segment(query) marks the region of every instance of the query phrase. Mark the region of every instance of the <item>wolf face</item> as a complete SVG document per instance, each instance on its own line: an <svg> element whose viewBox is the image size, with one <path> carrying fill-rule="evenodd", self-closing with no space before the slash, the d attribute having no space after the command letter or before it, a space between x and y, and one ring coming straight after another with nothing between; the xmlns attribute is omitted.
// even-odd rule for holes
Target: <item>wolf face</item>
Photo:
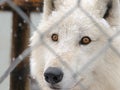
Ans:
<svg viewBox="0 0 120 90"><path fill-rule="evenodd" d="M32 51L31 58L31 72L32 74L37 80L43 89L44 90L54 90L52 89L61 90L84 90L83 87L84 87L89 90L119 90L120 74L119 72L120 68L120 63L119 56L110 48L105 48L108 44L108 38L105 34L109 35L109 37L110 37L116 33L116 31L115 27L119 27L119 17L114 17L119 15L117 14L119 6L118 4L119 0L92 0L91 2L88 0L81 0L81 1L73 12L69 15L57 25L54 25L57 21L59 21L62 16L75 6L77 1L75 0L70 1L68 0L45 0L44 3L44 11L43 20L38 29L34 34L31 39L31 46L34 47L39 41L39 45ZM118 48L119 46L119 36L112 41L112 45L116 47L117 47L118 52L120 49ZM90 19L90 17L86 15L80 7L81 7L90 14L90 15L94 20L94 21ZM94 58L95 60L91 65L87 66L89 63L93 61ZM53 25L56 26L51 30L49 30ZM99 54L100 52L100 55L96 58L96 55ZM101 54L101 50L105 50ZM40 33L42 33L42 37L41 38ZM97 6L100 4L102 6ZM86 67L85 71L84 67ZM98 25L95 24L97 23Z"/></svg>

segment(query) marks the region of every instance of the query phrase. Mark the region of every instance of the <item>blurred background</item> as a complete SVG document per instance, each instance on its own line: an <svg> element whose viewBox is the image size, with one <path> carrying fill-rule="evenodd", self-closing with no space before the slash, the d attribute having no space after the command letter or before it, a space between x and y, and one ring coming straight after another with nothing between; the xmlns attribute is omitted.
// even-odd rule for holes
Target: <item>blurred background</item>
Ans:
<svg viewBox="0 0 120 90"><path fill-rule="evenodd" d="M42 17L42 13L43 1L41 0L15 0L8 2L4 2L0 1L0 76L4 75L3 74L7 69L11 63L11 62L15 60L16 57L20 54L28 47L29 43L29 39L35 29L34 27L37 27ZM15 69L0 85L0 90L38 90L38 88L36 82L33 80L31 80L29 70L29 55L22 63L18 65ZM20 12L19 9L23 11L27 16L26 20L22 18L21 17L18 13L19 12ZM27 23L27 18L29 18L33 25L32 26ZM17 13L15 9L16 7L19 8ZM14 6L14 5L16 6L11 8L11 6ZM22 79L25 78L24 80ZM13 4L10 4L11 3Z"/></svg>

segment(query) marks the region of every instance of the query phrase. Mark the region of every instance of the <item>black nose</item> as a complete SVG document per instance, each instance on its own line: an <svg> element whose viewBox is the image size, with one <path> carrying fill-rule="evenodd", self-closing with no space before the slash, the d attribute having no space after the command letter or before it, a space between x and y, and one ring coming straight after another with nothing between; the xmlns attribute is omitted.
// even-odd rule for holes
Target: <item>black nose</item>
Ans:
<svg viewBox="0 0 120 90"><path fill-rule="evenodd" d="M61 69L53 67L50 67L45 71L44 76L46 81L51 84L55 84L61 81L63 77L63 71L62 73Z"/></svg>

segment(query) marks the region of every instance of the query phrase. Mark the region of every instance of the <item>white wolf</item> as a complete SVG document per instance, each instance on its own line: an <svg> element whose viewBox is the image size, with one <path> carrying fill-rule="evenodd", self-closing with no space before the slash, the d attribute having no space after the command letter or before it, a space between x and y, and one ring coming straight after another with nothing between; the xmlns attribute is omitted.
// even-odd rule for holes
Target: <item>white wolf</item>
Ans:
<svg viewBox="0 0 120 90"><path fill-rule="evenodd" d="M36 79L39 83L42 90L120 90L120 58L119 54L120 48L120 39L118 35L113 38L108 38L114 36L118 32L120 24L120 11L119 13L120 5L119 0L80 0L80 2L76 0L44 0L44 7L43 18L42 22L39 26L37 31L35 31L31 39L31 47L37 47L32 50L31 59L31 73ZM54 28L50 27L55 25L54 24L62 18L70 9L75 8L71 14L70 12L64 20L61 20L59 24L56 24Z"/></svg>

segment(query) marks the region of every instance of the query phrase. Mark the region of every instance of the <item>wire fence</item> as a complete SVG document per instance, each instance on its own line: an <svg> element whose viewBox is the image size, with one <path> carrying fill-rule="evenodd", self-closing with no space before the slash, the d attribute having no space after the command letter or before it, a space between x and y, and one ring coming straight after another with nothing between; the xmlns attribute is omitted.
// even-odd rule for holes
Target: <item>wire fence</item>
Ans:
<svg viewBox="0 0 120 90"><path fill-rule="evenodd" d="M28 48L13 61L8 68L3 74L3 75L0 76L0 84L5 80L20 62L24 60L24 58L28 56L32 51L33 50L42 44L43 45L52 53L58 58L59 62L63 64L71 73L73 75L74 79L78 79L77 80L82 88L83 90L87 90L86 86L82 84L77 76L78 76L84 72L84 71L88 69L88 67L89 67L94 64L95 61L99 59L96 58L98 58L108 50L110 48L120 59L120 53L117 48L118 47L115 47L112 43L115 38L119 36L120 33L119 26L116 29L117 32L111 36L107 33L105 32L104 28L99 25L99 24L88 12L84 10L85 9L81 7L79 3L80 3L80 0L77 0L77 2L73 8L72 8L68 11L59 19L51 26L50 27L46 32L42 33L40 31L36 31L39 33L40 38L40 42L39 42L35 45L32 47ZM103 35L104 36L108 38L106 43L103 47L102 46L100 50L98 50L96 54L91 58L90 59L79 71L79 72L74 73L74 71L72 71L71 67L65 62L64 62L62 57L55 52L57 51L55 51L47 44L43 38L45 34L51 32L55 28L64 20L74 12L79 6L80 11L82 11L85 15L86 16L95 24L98 29ZM15 5L13 1L9 0L1 0L0 3L0 4L5 3L6 3L15 11L26 21L29 26L33 26L31 27L35 29L33 30L37 30L37 27L33 25L28 16L16 5ZM41 88L42 90L42 87Z"/></svg>

